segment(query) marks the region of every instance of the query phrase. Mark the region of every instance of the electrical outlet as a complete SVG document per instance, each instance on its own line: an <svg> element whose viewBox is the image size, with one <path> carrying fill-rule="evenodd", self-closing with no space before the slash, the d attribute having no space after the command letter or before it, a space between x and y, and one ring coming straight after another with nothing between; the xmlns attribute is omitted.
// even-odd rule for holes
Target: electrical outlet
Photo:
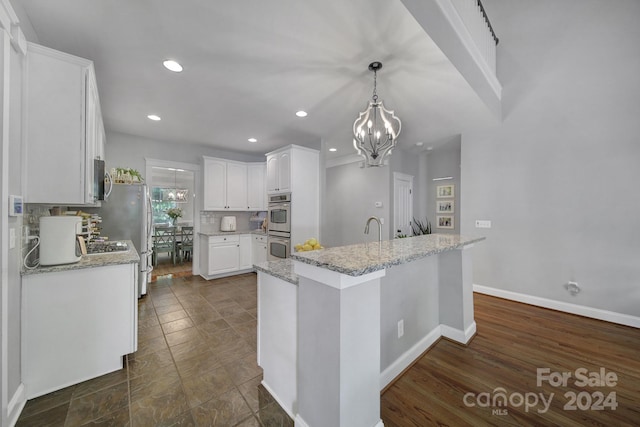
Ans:
<svg viewBox="0 0 640 427"><path fill-rule="evenodd" d="M9 249L11 249L15 248L16 244L16 237L15 228L10 228L9 231Z"/></svg>
<svg viewBox="0 0 640 427"><path fill-rule="evenodd" d="M573 281L569 281L568 283L564 285L565 289L573 296L576 296L579 292L580 294L581 289L578 284L578 283Z"/></svg>
<svg viewBox="0 0 640 427"><path fill-rule="evenodd" d="M475 227L478 228L491 228L491 221L489 220L476 220L475 223Z"/></svg>
<svg viewBox="0 0 640 427"><path fill-rule="evenodd" d="M401 338L404 334L404 320L402 319L398 321L397 329L398 327L398 338Z"/></svg>

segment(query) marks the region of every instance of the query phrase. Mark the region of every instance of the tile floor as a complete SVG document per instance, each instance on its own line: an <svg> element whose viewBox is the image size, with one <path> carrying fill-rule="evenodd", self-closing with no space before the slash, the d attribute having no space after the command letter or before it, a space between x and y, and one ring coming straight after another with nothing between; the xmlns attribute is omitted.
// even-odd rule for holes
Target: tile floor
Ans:
<svg viewBox="0 0 640 427"><path fill-rule="evenodd" d="M28 401L18 421L17 426L80 426L84 425L131 426L293 426L293 422L260 384L263 372L256 363L257 305L256 275L252 273L210 281L176 271L172 274L159 277L150 285L148 295L139 300L139 340L137 352L127 356L125 369Z"/></svg>

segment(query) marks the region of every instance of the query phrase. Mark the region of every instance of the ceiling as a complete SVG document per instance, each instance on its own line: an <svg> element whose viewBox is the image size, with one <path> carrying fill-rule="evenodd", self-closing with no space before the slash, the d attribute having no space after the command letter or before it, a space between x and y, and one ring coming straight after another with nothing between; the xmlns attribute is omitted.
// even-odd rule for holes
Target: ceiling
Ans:
<svg viewBox="0 0 640 427"><path fill-rule="evenodd" d="M373 74L367 69L370 61L381 61L384 67L378 74L378 96L403 122L398 144L401 148L418 151L448 141L465 127L476 126L491 120L491 115L464 79L432 41L399 0L248 0L225 2L206 0L11 0L19 14L27 14L40 44L94 61L106 130L183 144L196 143L247 153L261 154L290 143L320 148L336 147L339 151L328 154L328 158L353 154L352 123L372 96ZM162 66L163 59L175 59L185 67L181 73L172 73ZM294 113L301 109L308 112L307 118L297 118ZM157 123L146 118L150 114L157 114L163 119ZM247 142L251 136L259 140L255 143Z"/></svg>

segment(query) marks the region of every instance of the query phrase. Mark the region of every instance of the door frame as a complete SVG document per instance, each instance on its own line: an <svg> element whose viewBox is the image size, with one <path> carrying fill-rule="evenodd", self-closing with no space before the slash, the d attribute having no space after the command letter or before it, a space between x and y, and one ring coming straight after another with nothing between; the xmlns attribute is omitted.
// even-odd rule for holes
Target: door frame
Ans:
<svg viewBox="0 0 640 427"><path fill-rule="evenodd" d="M411 197L409 199L409 205L407 211L412 214L408 224L412 224L414 208L413 198L414 176L398 172L394 172L393 175L393 230L393 237L398 229L398 208L396 194L397 194L398 184L401 182L409 182L409 188Z"/></svg>
<svg viewBox="0 0 640 427"><path fill-rule="evenodd" d="M152 168L157 167L183 169L194 173L194 201L193 218L194 232L193 243L192 266L192 275L198 275L200 271L199 264L199 248L200 212L203 208L203 203L197 195L202 194L202 178L200 173L201 165L197 164L149 158L145 158L145 177L152 177ZM153 185L153 181L148 181L149 187Z"/></svg>

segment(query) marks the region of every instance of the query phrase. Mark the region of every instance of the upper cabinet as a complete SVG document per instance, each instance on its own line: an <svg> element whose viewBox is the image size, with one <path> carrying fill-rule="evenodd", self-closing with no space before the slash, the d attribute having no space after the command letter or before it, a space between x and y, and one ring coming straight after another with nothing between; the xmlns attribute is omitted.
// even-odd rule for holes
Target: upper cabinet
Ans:
<svg viewBox="0 0 640 427"><path fill-rule="evenodd" d="M266 167L265 163L248 163L247 168L248 183L247 190L247 201L249 210L256 210L261 211L267 209L265 177L265 171Z"/></svg>
<svg viewBox="0 0 640 427"><path fill-rule="evenodd" d="M287 192L291 190L291 148L288 148L282 151L278 151L267 154L267 192L270 193Z"/></svg>
<svg viewBox="0 0 640 427"><path fill-rule="evenodd" d="M26 83L26 126L25 141L27 162L26 173L26 201L30 203L47 203L77 205L93 204L97 202L93 184L93 160L99 158L104 160L104 130L94 69L91 61L28 42L27 50Z"/></svg>
<svg viewBox="0 0 640 427"><path fill-rule="evenodd" d="M204 157L204 198L203 210L214 211L226 210L231 211L247 211L266 210L265 177L265 163L247 163L208 157Z"/></svg>

